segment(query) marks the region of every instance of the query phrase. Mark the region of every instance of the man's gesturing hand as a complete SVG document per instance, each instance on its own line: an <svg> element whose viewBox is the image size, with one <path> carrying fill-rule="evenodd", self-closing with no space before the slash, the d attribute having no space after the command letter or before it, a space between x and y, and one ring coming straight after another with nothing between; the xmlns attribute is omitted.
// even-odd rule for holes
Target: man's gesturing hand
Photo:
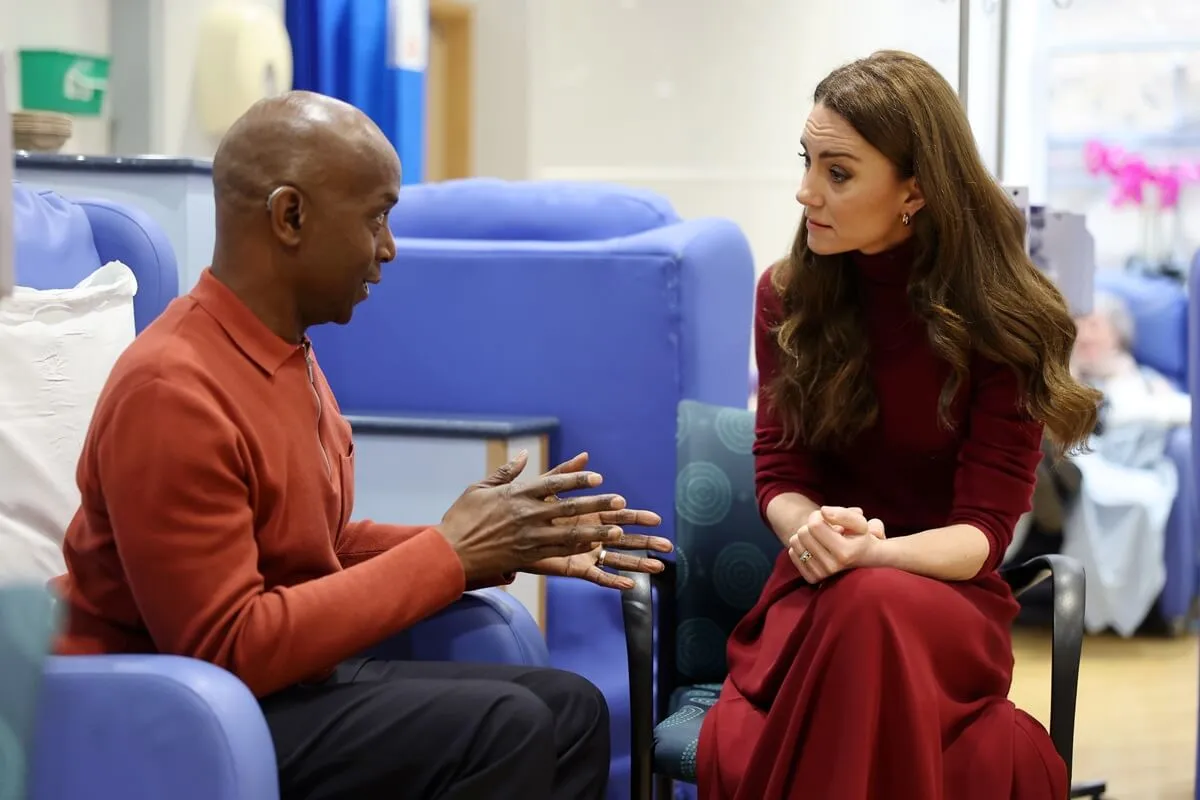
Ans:
<svg viewBox="0 0 1200 800"><path fill-rule="evenodd" d="M601 586L624 590L633 588L634 582L630 579L607 570L618 570L631 572L658 573L664 569L663 563L657 558L618 552L622 550L649 551L656 553L670 553L673 547L670 541L662 537L624 533L619 541L591 546L587 551L572 555L546 558L526 567L525 571L541 575L577 578L589 581ZM555 526L608 525L653 527L661 524L661 517L652 511L623 508L616 510L554 519ZM590 457L585 451L553 468L543 476L583 472ZM559 498L552 496L546 499L553 502Z"/></svg>
<svg viewBox="0 0 1200 800"><path fill-rule="evenodd" d="M526 484L513 484L527 464L527 454L523 451L516 458L499 468L485 480L467 489L445 514L439 528L458 554L468 581L485 579L522 569L545 558L570 555L589 550L595 545L620 542L623 532L619 526L601 522L588 525L589 515L625 508L625 498L612 494L549 499L561 493L596 487L603 481L599 474L585 471L546 475ZM581 521L571 526L553 524L555 519L574 518Z"/></svg>

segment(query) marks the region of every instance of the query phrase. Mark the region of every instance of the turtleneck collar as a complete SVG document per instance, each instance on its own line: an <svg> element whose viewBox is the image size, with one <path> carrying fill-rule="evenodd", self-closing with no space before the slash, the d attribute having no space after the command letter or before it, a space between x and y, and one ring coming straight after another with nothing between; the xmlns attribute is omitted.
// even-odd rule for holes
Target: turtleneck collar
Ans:
<svg viewBox="0 0 1200 800"><path fill-rule="evenodd" d="M851 259L861 276L869 283L906 286L914 263L916 247L915 235L910 237L892 248L875 254L865 254L857 250L851 254Z"/></svg>

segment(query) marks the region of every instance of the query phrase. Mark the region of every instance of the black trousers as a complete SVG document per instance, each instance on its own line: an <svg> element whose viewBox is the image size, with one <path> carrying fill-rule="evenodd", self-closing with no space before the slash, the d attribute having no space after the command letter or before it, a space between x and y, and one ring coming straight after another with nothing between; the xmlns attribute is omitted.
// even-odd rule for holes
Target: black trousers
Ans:
<svg viewBox="0 0 1200 800"><path fill-rule="evenodd" d="M507 800L598 800L605 795L610 758L608 706L598 689L580 676L559 670L503 665L365 660L347 661L324 683L292 687L260 700L277 751L282 800Z"/></svg>

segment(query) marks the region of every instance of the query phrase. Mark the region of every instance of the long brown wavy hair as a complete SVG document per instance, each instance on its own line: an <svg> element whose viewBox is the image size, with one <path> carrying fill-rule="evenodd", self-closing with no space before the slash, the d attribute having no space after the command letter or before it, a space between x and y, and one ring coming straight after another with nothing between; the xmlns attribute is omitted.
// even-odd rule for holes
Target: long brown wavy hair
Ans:
<svg viewBox="0 0 1200 800"><path fill-rule="evenodd" d="M1081 446L1096 425L1100 394L1073 379L1068 368L1076 330L1061 293L1027 256L1024 216L981 162L965 111L954 90L930 64L912 54L882 50L836 69L817 86L813 101L840 115L869 143L890 159L902 180L915 177L926 203L912 219L916 259L907 292L913 309L926 324L933 350L953 368L940 395L939 416L944 426L951 427L951 405L968 378L972 351L1014 369L1024 392L1026 413L1044 424L1048 436L1061 452ZM771 280L782 301L786 316L775 332L782 354L779 377L768 387L769 398L782 419L786 439L819 449L843 443L874 424L879 409L868 367L866 334L846 255L821 256L808 249L803 219L788 257L774 266Z"/></svg>

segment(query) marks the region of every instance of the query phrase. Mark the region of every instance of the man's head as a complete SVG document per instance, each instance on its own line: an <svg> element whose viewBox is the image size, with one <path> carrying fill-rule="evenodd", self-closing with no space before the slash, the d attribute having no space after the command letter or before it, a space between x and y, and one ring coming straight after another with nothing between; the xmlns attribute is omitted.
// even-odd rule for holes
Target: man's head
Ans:
<svg viewBox="0 0 1200 800"><path fill-rule="evenodd" d="M348 323L356 304L367 297L369 284L380 281L382 264L394 258L395 250L387 219L400 187L401 166L393 146L365 114L344 102L318 94L296 91L257 102L228 130L214 158L213 176L217 215L217 252L225 272L236 271L244 284L271 291L273 306L287 306L300 330L325 322Z"/></svg>

